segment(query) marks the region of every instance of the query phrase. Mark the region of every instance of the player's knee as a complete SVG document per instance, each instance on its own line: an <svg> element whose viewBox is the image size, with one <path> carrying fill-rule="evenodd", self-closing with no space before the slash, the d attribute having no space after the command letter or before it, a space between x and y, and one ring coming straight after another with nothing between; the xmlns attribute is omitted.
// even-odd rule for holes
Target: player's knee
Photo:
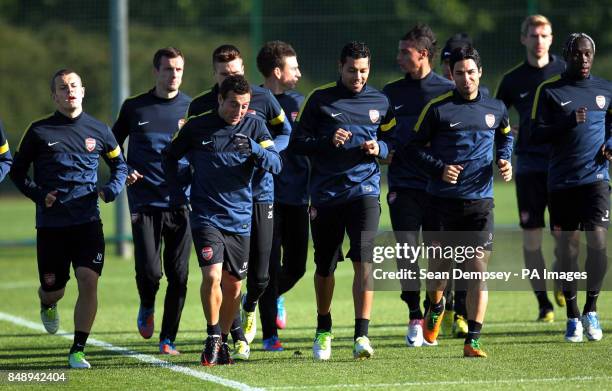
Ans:
<svg viewBox="0 0 612 391"><path fill-rule="evenodd" d="M222 275L220 267L215 267L216 265L211 266L203 267L202 272L203 283L209 286L217 286L221 284L221 279Z"/></svg>

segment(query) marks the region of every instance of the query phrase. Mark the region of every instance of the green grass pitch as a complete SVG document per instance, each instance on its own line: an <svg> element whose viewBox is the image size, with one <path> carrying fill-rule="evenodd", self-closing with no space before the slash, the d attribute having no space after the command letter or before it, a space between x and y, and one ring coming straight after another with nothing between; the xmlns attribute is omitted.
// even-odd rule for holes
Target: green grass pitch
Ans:
<svg viewBox="0 0 612 391"><path fill-rule="evenodd" d="M134 278L133 259L123 260L113 255L114 247L109 245L103 274L99 283L99 309L91 336L99 344L91 344L85 349L93 370L67 370L67 353L71 343L68 335L48 335L40 331L39 306L36 291L38 285L34 247L0 247L0 383L2 388L27 389L40 387L32 383L18 385L6 383L7 372L49 370L67 372L68 382L52 386L64 389L118 389L125 390L162 389L169 390L238 388L247 390L257 388L274 389L439 389L446 386L455 389L548 389L573 388L610 389L612 378L612 335L612 293L604 290L598 304L605 336L602 341L571 344L563 342L565 309L555 307L556 321L551 324L535 323L538 308L531 292L491 292L488 311L483 330L482 343L490 357L486 359L462 359L462 340L441 336L439 347L410 349L404 345L407 311L397 292L376 292L369 334L376 352L371 360L359 362L352 360L353 307L350 289L352 270L348 262L341 264L336 273L336 288L332 311L334 336L332 358L328 363L313 362L311 352L316 317L312 282L313 270L311 250L307 274L286 297L288 329L278 331L286 351L274 353L261 351L261 331L252 345L251 361L230 366L205 368L198 364L205 332L205 322L199 297L200 274L195 257L191 258L188 294L177 342L181 355L172 357L158 355L156 336L144 341L135 329L138 298ZM15 240L33 237L33 204L22 198L0 200L0 214L4 223L0 240ZM496 225L506 228L516 226L516 211L513 185L496 184ZM61 329L72 333L72 313L76 296L76 285L73 277L68 284L66 295L59 305ZM158 333L161 319L165 282L162 283L156 307ZM112 234L112 206L103 209L107 236ZM390 229L384 201L381 231ZM515 241L513 257L522 259L520 239ZM504 262L494 254L491 262ZM584 293L580 293L579 303L584 303Z"/></svg>

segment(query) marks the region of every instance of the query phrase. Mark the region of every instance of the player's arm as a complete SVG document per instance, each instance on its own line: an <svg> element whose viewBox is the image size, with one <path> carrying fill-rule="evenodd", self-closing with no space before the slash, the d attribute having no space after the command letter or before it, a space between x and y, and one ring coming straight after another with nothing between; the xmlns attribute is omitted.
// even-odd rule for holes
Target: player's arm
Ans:
<svg viewBox="0 0 612 391"><path fill-rule="evenodd" d="M105 138L104 153L103 158L110 169L110 176L109 180L100 190L99 194L104 202L113 202L123 189L128 173L128 167L121 152L121 148L110 129L107 128Z"/></svg>
<svg viewBox="0 0 612 391"><path fill-rule="evenodd" d="M280 173L282 166L282 161L278 153L275 148L275 143L262 121L258 120L255 123L257 127L254 133L254 139L239 133L234 136L233 140L234 148L242 154L248 157L253 157L256 166L274 174Z"/></svg>
<svg viewBox="0 0 612 391"><path fill-rule="evenodd" d="M612 161L612 106L611 104L606 112L605 121L605 142L602 147L602 151L603 155L608 161Z"/></svg>
<svg viewBox="0 0 612 391"><path fill-rule="evenodd" d="M496 155L498 168L501 175L506 182L510 181L512 177L512 169L511 160L513 144L513 137L507 111L505 107L503 107L503 115L498 128L496 130L495 135Z"/></svg>
<svg viewBox="0 0 612 391"><path fill-rule="evenodd" d="M333 137L318 135L316 131L318 123L318 104L316 100L316 96L311 95L305 102L301 108L296 121L295 128L291 136L289 149L297 154L306 155L316 155L324 152L333 150L335 147L333 143Z"/></svg>
<svg viewBox="0 0 612 391"><path fill-rule="evenodd" d="M0 120L0 182L2 181L10 170L12 163L12 157L10 151L9 146L3 126L2 122Z"/></svg>
<svg viewBox="0 0 612 391"><path fill-rule="evenodd" d="M179 160L186 155L191 147L191 123L188 119L185 124L174 136L172 141L162 152L162 167L165 172L171 206L179 206L186 205L188 202L186 195L182 190L182 182L181 167Z"/></svg>
<svg viewBox="0 0 612 391"><path fill-rule="evenodd" d="M36 155L36 137L29 127L26 131L20 143L17 148L12 168L9 174L11 179L19 190L27 197L36 203L42 205L48 193L56 190L54 189L44 189L36 184L28 175L28 171Z"/></svg>
<svg viewBox="0 0 612 391"><path fill-rule="evenodd" d="M575 128L579 122L584 122L586 115L586 108L582 108L571 112L568 114L558 109L558 105L550 96L546 88L542 88L542 83L536 92L531 114L531 122L532 122L529 140L535 144L544 144L553 142L558 136L560 131L566 131Z"/></svg>
<svg viewBox="0 0 612 391"><path fill-rule="evenodd" d="M128 103L129 102L125 101L122 106L119 113L118 117L112 128L112 132L119 146L123 149L124 143L130 133L129 108ZM127 185L131 185L143 177L139 172L128 165L128 170Z"/></svg>
<svg viewBox="0 0 612 391"><path fill-rule="evenodd" d="M438 178L442 176L445 170L445 163L425 151L424 147L431 142L436 132L438 122L436 119L437 114L433 106L427 104L421 113L413 129L413 133L410 138L410 140L404 147L406 154L413 163L433 177Z"/></svg>
<svg viewBox="0 0 612 391"><path fill-rule="evenodd" d="M275 148L279 153L287 148L291 136L292 128L290 123L286 116L284 111L276 99L271 92L268 92L269 102L267 124L274 141Z"/></svg>
<svg viewBox="0 0 612 391"><path fill-rule="evenodd" d="M373 140L377 145L377 149L371 150L371 148L363 148L366 150L366 154L370 154L378 157L378 158L383 160L389 158L391 153L396 149L395 128L396 130L396 119L390 104L389 103L389 108L386 114L377 130L377 140ZM365 144L369 143L367 140Z"/></svg>

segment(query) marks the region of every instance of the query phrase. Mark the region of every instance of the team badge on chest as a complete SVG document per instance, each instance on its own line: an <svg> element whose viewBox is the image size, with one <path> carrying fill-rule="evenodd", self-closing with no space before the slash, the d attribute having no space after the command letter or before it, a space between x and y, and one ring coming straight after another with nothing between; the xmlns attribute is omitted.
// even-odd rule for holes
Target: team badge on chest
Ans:
<svg viewBox="0 0 612 391"><path fill-rule="evenodd" d="M96 146L96 140L93 138L86 138L85 141L85 146L88 152L92 152L95 150Z"/></svg>
<svg viewBox="0 0 612 391"><path fill-rule="evenodd" d="M485 119L486 125L490 128L492 128L494 126L495 122L495 118L494 114L487 114L485 115Z"/></svg>
<svg viewBox="0 0 612 391"><path fill-rule="evenodd" d="M597 95L599 96L596 96L596 103L599 108L602 109L604 108L606 103L606 99L605 96L601 95Z"/></svg>
<svg viewBox="0 0 612 391"><path fill-rule="evenodd" d="M378 110L369 110L369 116L372 123L377 123L380 117L380 114Z"/></svg>

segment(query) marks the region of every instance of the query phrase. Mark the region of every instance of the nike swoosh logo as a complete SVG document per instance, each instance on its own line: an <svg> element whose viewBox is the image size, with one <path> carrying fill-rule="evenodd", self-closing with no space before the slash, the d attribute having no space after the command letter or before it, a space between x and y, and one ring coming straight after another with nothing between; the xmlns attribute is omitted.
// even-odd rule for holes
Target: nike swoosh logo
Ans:
<svg viewBox="0 0 612 391"><path fill-rule="evenodd" d="M455 123L451 123L450 126L451 128L456 126L460 124L461 124L461 122L457 122Z"/></svg>
<svg viewBox="0 0 612 391"><path fill-rule="evenodd" d="M566 102L561 102L560 104L562 107L572 102L571 100Z"/></svg>
<svg viewBox="0 0 612 391"><path fill-rule="evenodd" d="M145 121L143 122L139 121L138 124L140 126L144 125L150 122L151 121Z"/></svg>
<svg viewBox="0 0 612 391"><path fill-rule="evenodd" d="M609 221L609 218L602 217L601 220L603 222Z"/></svg>
<svg viewBox="0 0 612 391"><path fill-rule="evenodd" d="M521 93L519 94L520 98L522 98L526 97L529 93L530 92L523 92L525 93Z"/></svg>
<svg viewBox="0 0 612 391"><path fill-rule="evenodd" d="M394 109L397 110L398 110L404 106L403 103L402 105L394 106Z"/></svg>
<svg viewBox="0 0 612 391"><path fill-rule="evenodd" d="M342 114L343 113L331 113L331 116L334 118Z"/></svg>
<svg viewBox="0 0 612 391"><path fill-rule="evenodd" d="M202 145L206 145L213 142L211 141L213 140L208 140L210 141L202 141Z"/></svg>
<svg viewBox="0 0 612 391"><path fill-rule="evenodd" d="M48 146L52 146L57 144L60 142L48 142Z"/></svg>

